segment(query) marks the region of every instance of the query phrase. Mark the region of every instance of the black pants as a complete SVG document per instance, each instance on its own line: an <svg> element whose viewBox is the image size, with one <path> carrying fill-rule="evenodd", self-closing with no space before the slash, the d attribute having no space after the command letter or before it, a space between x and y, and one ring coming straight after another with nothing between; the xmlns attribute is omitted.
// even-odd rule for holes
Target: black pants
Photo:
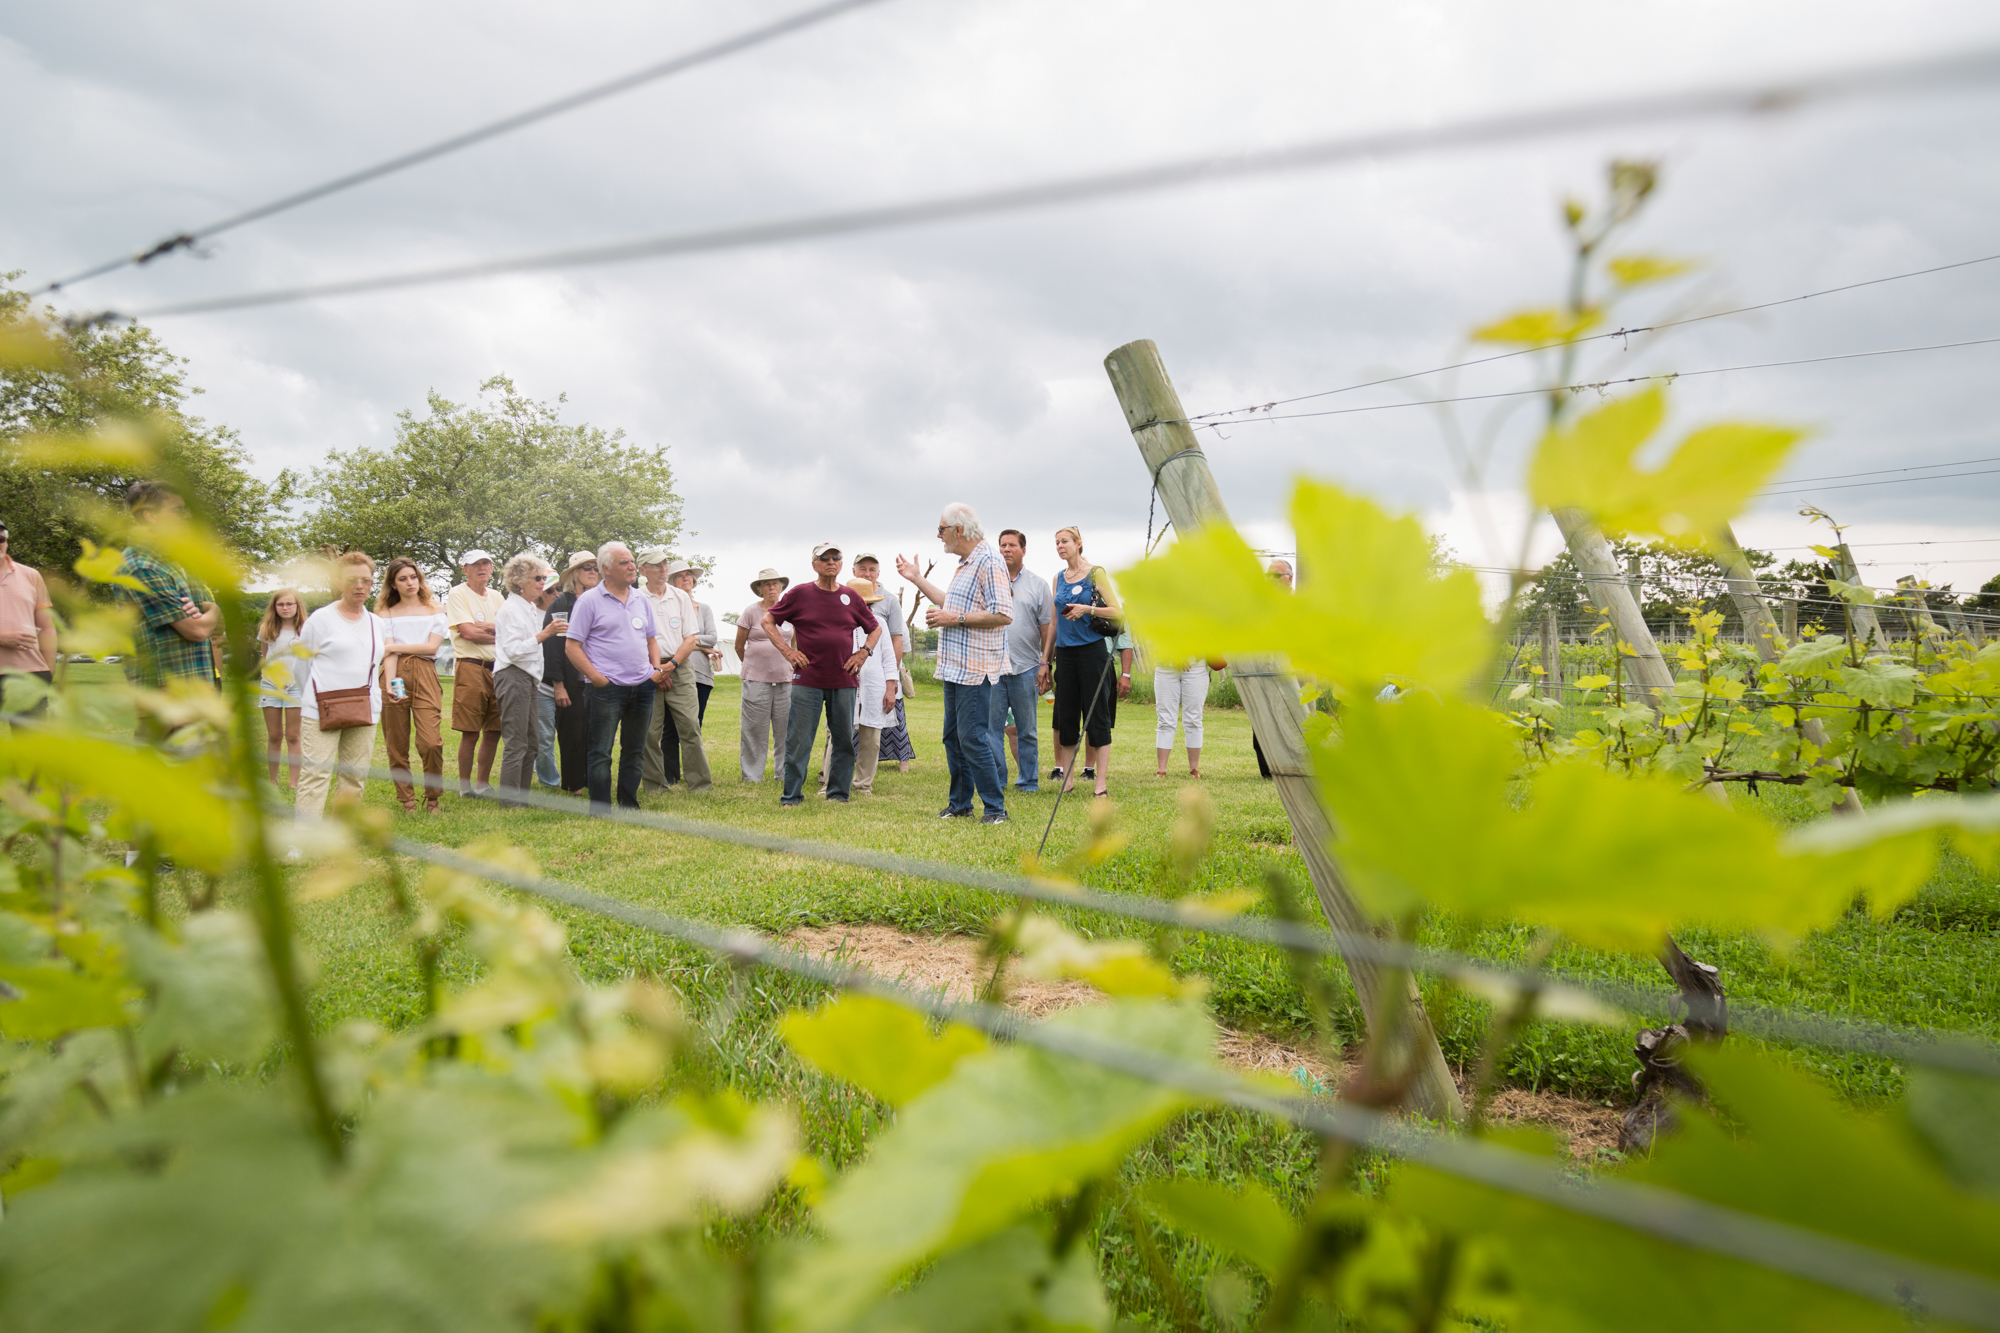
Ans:
<svg viewBox="0 0 2000 1333"><path fill-rule="evenodd" d="M1075 746L1088 714L1087 737L1090 747L1110 745L1115 717L1115 683L1109 664L1114 660L1106 641L1100 638L1080 646L1055 646L1053 727L1058 745Z"/></svg>
<svg viewBox="0 0 2000 1333"><path fill-rule="evenodd" d="M588 765L588 787L592 806L610 806L612 795L611 749L615 739L620 748L616 788L618 806L637 809L647 727L654 704L655 685L649 678L634 685L609 684L589 690L590 747Z"/></svg>
<svg viewBox="0 0 2000 1333"><path fill-rule="evenodd" d="M556 711L556 726L561 790L572 794L587 789L590 742L589 701L591 690L587 682L566 686L570 701L569 707L558 707Z"/></svg>

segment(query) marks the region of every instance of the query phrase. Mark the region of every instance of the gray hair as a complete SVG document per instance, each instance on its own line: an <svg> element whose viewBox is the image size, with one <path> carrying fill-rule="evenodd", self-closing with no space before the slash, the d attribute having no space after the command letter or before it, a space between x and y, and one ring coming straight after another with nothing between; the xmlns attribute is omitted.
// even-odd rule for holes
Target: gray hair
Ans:
<svg viewBox="0 0 2000 1333"><path fill-rule="evenodd" d="M975 541L982 540L984 536L983 529L976 513L968 504L956 502L945 505L939 520L943 526L958 531L964 536Z"/></svg>
<svg viewBox="0 0 2000 1333"><path fill-rule="evenodd" d="M553 572L552 566L535 554L522 552L508 561L503 572L503 584L510 592L521 593L521 583L532 574Z"/></svg>
<svg viewBox="0 0 2000 1333"><path fill-rule="evenodd" d="M625 543L617 540L611 540L601 545L596 552L596 557L601 569L611 563L611 552L616 551L624 551L630 554L632 549Z"/></svg>

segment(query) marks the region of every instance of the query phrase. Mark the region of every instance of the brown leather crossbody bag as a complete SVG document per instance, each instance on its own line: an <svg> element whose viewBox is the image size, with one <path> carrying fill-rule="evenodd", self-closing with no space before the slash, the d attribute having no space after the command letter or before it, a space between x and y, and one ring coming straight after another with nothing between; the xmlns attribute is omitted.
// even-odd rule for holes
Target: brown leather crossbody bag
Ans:
<svg viewBox="0 0 2000 1333"><path fill-rule="evenodd" d="M359 687L328 690L314 689L319 728L324 732L374 725L371 682L374 671L376 641L374 615L365 611L370 627L370 650L368 664L364 672L364 684Z"/></svg>

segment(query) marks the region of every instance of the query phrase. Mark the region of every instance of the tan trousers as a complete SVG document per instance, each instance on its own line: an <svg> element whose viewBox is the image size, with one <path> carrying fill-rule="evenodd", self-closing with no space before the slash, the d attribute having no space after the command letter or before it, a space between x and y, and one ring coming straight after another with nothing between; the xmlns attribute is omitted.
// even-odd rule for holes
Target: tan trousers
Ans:
<svg viewBox="0 0 2000 1333"><path fill-rule="evenodd" d="M854 729L855 765L850 792L872 794L872 786L878 767L880 752L881 728L856 724ZM829 784L831 753L831 736L823 745L820 780L818 795L825 796Z"/></svg>
<svg viewBox="0 0 2000 1333"><path fill-rule="evenodd" d="M380 727L383 732L388 761L395 774L396 795L404 810L415 809L415 800L410 763L410 744L413 733L424 776L425 800L434 807L443 788L443 753L441 741L442 701L441 686L431 658L403 657L396 659L409 696L401 702L390 697L385 677Z"/></svg>
<svg viewBox="0 0 2000 1333"><path fill-rule="evenodd" d="M651 793L667 790L662 753L664 718L671 712L679 739L682 775L689 791L704 790L712 785L712 778L702 743L694 667L690 663L675 671L673 687L656 692L653 714L648 723L642 774L642 787Z"/></svg>
<svg viewBox="0 0 2000 1333"><path fill-rule="evenodd" d="M363 775L372 758L377 726L355 727L329 732L320 730L316 719L305 718L302 727L303 765L299 776L295 798L295 817L305 820L318 820L324 811L335 765L355 769L339 774L335 802L342 804L359 801L366 781Z"/></svg>

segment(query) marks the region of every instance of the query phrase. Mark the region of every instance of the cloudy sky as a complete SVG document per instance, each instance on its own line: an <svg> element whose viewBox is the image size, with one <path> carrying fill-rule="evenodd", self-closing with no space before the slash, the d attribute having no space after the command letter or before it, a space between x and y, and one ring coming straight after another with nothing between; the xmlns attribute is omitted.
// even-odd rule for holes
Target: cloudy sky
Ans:
<svg viewBox="0 0 2000 1333"><path fill-rule="evenodd" d="M239 429L261 472L313 467L329 450L384 443L430 389L463 401L496 372L589 422L671 447L692 531L682 545L720 558L714 601L731 610L759 565L803 575L810 541L933 553L936 509L955 498L1032 535L1031 567L1053 568L1052 529L1076 522L1107 565L1135 556L1146 525L1147 481L1101 367L1106 352L1136 337L1156 340L1191 413L1265 402L1460 360L1476 324L1559 297L1566 269L1556 201L1597 197L1611 156L1658 158L1665 184L1622 248L1699 259L1699 277L1618 309L1620 323L1748 304L2000 251L2000 85L1863 98L1782 115L1575 133L1525 146L1449 152L900 232L155 321L207 392L199 410ZM2000 46L2000 7L1968 1L1349 4L889 0L809 32L221 237L204 258L178 256L74 289L62 305L118 308L873 203L1317 137ZM798 0L727 4L356 3L317 7L79 2L0 15L0 111L8 120L0 263L35 283L799 7ZM1672 430L1732 416L1802 423L1814 433L1788 470L1801 492L1767 498L1738 527L1749 544L1794 549L1825 537L1794 512L1807 499L1837 514L1876 579L1914 572L1967 589L2000 571L1999 345L1686 378L1675 385ZM1227 501L1255 540L1282 549L1284 494L1299 473L1336 479L1422 515L1476 565L1511 560L1526 516L1517 488L1534 409L1502 400L1462 405L1452 423L1423 406L1231 425L1202 436ZM1835 295L1594 352L1584 377L1705 369L2000 335L2000 262ZM1515 361L1299 405L1359 407L1522 388L1535 367ZM1452 466L1452 432L1491 450L1477 483Z"/></svg>

